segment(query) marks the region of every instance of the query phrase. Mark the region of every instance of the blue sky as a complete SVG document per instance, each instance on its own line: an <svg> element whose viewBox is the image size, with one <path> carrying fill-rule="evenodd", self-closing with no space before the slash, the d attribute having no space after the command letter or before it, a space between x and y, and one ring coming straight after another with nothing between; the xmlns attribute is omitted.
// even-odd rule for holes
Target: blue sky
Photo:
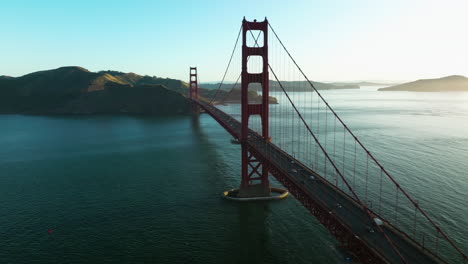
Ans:
<svg viewBox="0 0 468 264"><path fill-rule="evenodd" d="M356 80L410 80L422 78L432 78L455 74L468 75L468 15L468 0L433 1L429 0L383 0L273 1L252 0L222 1L147 1L143 0L127 1L87 1L28 1L3 1L0 10L0 75L18 76L35 71L55 68L67 65L77 65L95 71L107 69L181 79L187 79L189 65L197 65L201 81L213 81L221 79L243 16L250 20L267 17L298 62L312 79L325 81Z"/></svg>

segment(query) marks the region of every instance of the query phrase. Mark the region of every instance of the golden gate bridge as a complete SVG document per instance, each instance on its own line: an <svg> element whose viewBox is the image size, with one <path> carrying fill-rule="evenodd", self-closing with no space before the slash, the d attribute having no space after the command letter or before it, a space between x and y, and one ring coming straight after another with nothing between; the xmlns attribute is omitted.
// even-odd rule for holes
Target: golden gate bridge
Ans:
<svg viewBox="0 0 468 264"><path fill-rule="evenodd" d="M266 199L272 197L269 176L274 176L337 240L360 263L468 263L467 256L459 246L400 184L364 145L328 103L294 59L266 18L261 22L250 22L243 19L224 77L215 93L203 95L198 85L197 67L190 67L189 98L196 113L202 110L216 120L241 146L241 184L238 190L225 192L226 196L237 200ZM233 69L236 81L232 84L224 84L227 72ZM240 103L228 103L227 98L240 91ZM236 52L241 53L239 64L235 67ZM277 97L280 102L276 103L270 95ZM242 45L238 45L241 35Z"/></svg>

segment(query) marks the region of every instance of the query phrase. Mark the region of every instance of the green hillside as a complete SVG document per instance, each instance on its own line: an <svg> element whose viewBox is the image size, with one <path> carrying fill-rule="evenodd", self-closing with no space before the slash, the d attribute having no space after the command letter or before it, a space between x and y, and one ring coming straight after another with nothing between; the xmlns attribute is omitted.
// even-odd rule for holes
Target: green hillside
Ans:
<svg viewBox="0 0 468 264"><path fill-rule="evenodd" d="M48 113L61 114L65 114L69 113L76 114L106 114L117 113L140 114L180 114L187 113L189 109L188 101L184 97L177 93L169 90L161 85L148 85L134 86L124 85L113 83L108 83L105 89L93 92L85 93L67 103L63 106L52 110Z"/></svg>
<svg viewBox="0 0 468 264"><path fill-rule="evenodd" d="M139 113L158 113L157 109L161 109L161 114L170 112L177 113L189 111L188 101L182 94L175 91L182 91L184 86L188 87L182 82L177 80L147 77L129 73L105 72L92 72L80 67L63 67L56 69L36 72L16 78L0 78L0 113L32 113L36 114L49 113L118 113L122 112ZM172 85L170 87L162 84ZM170 107L174 111L169 111Z"/></svg>

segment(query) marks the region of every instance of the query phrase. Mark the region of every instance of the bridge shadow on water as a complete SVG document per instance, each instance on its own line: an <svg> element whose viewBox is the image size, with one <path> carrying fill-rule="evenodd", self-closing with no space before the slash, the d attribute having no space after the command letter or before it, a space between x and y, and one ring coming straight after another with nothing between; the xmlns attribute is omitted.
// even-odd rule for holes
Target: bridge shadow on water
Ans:
<svg viewBox="0 0 468 264"><path fill-rule="evenodd" d="M221 194L225 187L231 185L226 180L225 176L230 172L228 171L229 165L221 157L220 153L218 153L218 146L210 140L210 138L207 133L203 131L200 122L200 114L192 114L190 118L190 124L192 131L192 143L203 155L194 158L200 159L200 162L205 166L204 170L210 171L204 175L200 175L200 180L204 181L205 187L210 188L210 193L217 194Z"/></svg>
<svg viewBox="0 0 468 264"><path fill-rule="evenodd" d="M194 142L200 145L203 149L207 163L215 170L216 183L213 190L217 195L221 206L233 209L232 213L238 216L223 218L224 224L228 224L224 221L231 221L232 228L223 235L227 236L223 240L228 240L231 245L231 253L226 255L232 257L224 261L235 263L261 263L267 260L266 256L272 255L268 252L271 247L270 235L268 231L266 222L270 211L270 207L268 203L238 203L223 200L220 195L224 188L232 184L226 181L227 168L230 168L220 156L217 150L217 146L211 142L208 136L203 130L200 123L200 115L196 114L191 116L191 126L194 132L193 136ZM226 143L230 139L226 136ZM213 180L208 182L213 185Z"/></svg>
<svg viewBox="0 0 468 264"><path fill-rule="evenodd" d="M230 144L230 137L227 133L223 139L226 143L223 147L221 153L217 140L212 137L210 130L210 137L204 129L204 117L194 113L190 119L194 143L200 148L203 154L200 161L207 165L212 172L208 174L198 176L202 182L198 183L209 189L210 195L205 202L218 208L207 208L207 210L215 210L222 214L218 219L223 231L217 235L218 242L214 247L218 250L223 250L224 263L287 263L296 258L290 254L295 251L285 246L284 235L284 230L273 225L272 212L277 207L288 207L296 201L282 201L268 202L264 201L241 203L221 199L221 192L232 187L237 187L240 183L240 146ZM236 158L232 160L228 152L232 152ZM279 213L275 217L285 217ZM305 259L315 258L307 255ZM308 254L306 251L298 254ZM216 128L224 132L222 128Z"/></svg>

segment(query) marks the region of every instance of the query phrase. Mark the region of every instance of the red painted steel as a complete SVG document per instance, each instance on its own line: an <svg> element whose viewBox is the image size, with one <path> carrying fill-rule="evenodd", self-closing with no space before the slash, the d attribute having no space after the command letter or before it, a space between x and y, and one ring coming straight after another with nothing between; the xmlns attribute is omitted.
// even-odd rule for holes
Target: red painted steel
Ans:
<svg viewBox="0 0 468 264"><path fill-rule="evenodd" d="M189 98L194 99L198 99L198 83L197 68L195 67L190 67L189 92Z"/></svg>
<svg viewBox="0 0 468 264"><path fill-rule="evenodd" d="M248 138L247 143L250 151L250 158L255 157L255 161L259 162L263 165L269 166L269 172L272 175L287 188L290 193L297 198L340 243L342 247L348 250L362 263L376 264L381 263L390 263L380 252L375 250L371 244L358 236L353 231L346 221L340 220L333 212L327 203L320 198L315 196L296 178L292 177L288 172L281 168L279 163L274 161L271 157L259 150L252 142L262 137L258 134L250 129L249 130L250 135L256 134L255 138ZM192 100L209 114L235 138L240 139L241 124L235 119L212 105L204 103L199 100ZM357 208L361 206L351 197L332 184L329 183L319 175L309 169L309 173L335 191L337 195L342 196L354 203ZM265 142L272 145L270 146L283 154L281 155L295 161L293 162L305 168L301 162L271 143ZM417 243L389 223L385 223L395 232L412 244L417 245ZM447 263L428 251L426 253L432 257L435 263ZM383 219L379 215L375 214L375 216ZM419 250L425 251L423 248Z"/></svg>
<svg viewBox="0 0 468 264"><path fill-rule="evenodd" d="M326 105L327 107L343 126L345 129L353 138L366 153L368 157L370 157L386 176L396 186L398 195L398 190L402 192L405 197L411 202L415 209L421 213L424 217L434 228L437 232L441 234L446 241L462 256L464 262L467 263L468 261L468 257L458 245L437 225L419 205L398 183L389 173L383 166L372 154L363 144L345 123L337 114L334 110L323 97L299 66L295 60L286 48L270 24L269 27L278 40L280 44L284 49L294 64L306 80L316 93Z"/></svg>
<svg viewBox="0 0 468 264"><path fill-rule="evenodd" d="M300 164L300 162L271 143L269 133L269 69L277 80L296 113L303 122L315 141L329 160L350 191L351 196L343 192L311 170L307 168L319 180L325 183L339 195L345 197L361 210L367 214L366 220L375 225L374 228L379 231L388 243L387 248L393 251L402 263L408 263L401 253L399 248L387 234L390 230L392 235L398 235L405 242L424 252L437 263L445 263L440 257L425 249L417 241L385 220L387 232L373 222L374 217L384 219L369 208L362 202L335 165L321 145L283 87L268 63L268 21L259 22L255 21L249 22L244 19L242 25L242 32L243 44L242 48L241 119L240 123L231 116L229 116L210 104L206 104L198 99L198 88L196 67L190 68L190 77L189 96L195 104L209 114L235 138L241 142L242 156L242 173L241 190L247 190L251 187L264 189L269 189L268 175L270 173L290 191L319 221L335 236L342 246L348 249L363 263L389 263L390 259L386 259L383 254L388 251L374 247L370 240L364 240L353 232L353 228L360 231L335 215L330 209L330 205L320 197L314 196L312 192L304 187L304 182L289 173L287 168L275 161L265 152L264 147L253 144L254 140L265 142L290 160L294 164ZM403 190L362 144L324 99L305 75L299 67L300 71L318 95L346 130L355 139L355 149L357 144L365 150L368 158L374 161L396 186L416 207L415 212L419 210L437 230L462 256L466 263L467 258L461 251L419 207L415 201ZM258 104L253 104L248 101L248 90L251 83L261 84L262 90L262 102ZM263 31L263 47L247 47L247 36L253 30ZM263 60L261 73L249 73L247 63L249 56L260 56ZM249 119L253 114L261 117L261 135L249 129ZM263 194L247 191L246 195L258 196ZM298 66L287 50L286 51L296 66ZM398 196L395 197L398 205ZM302 167L306 168L302 163ZM404 253L408 256L408 252Z"/></svg>
<svg viewBox="0 0 468 264"><path fill-rule="evenodd" d="M269 164L270 168L270 172L295 198L302 203L305 208L339 241L341 246L351 252L361 263L372 264L388 264L388 263L383 256L374 250L363 240L356 236L350 228L346 224L342 222L324 205L318 200L313 199L306 189L298 182L294 179L290 178L287 173L270 162L269 158L262 155L253 148L252 150L264 164Z"/></svg>
<svg viewBox="0 0 468 264"><path fill-rule="evenodd" d="M261 119L262 135L264 139L269 140L269 83L268 60L268 22L266 19L262 22L253 21L249 22L244 18L242 25L242 51L241 96L241 142L242 164L242 173L241 190L246 189L254 185L262 185L265 191L269 186L268 176L269 170L268 165L259 162L251 153L250 148L247 144L247 140L249 128L249 118L253 115L259 115ZM253 104L248 101L248 89L250 83L259 83L262 88L262 104ZM263 32L263 47L247 47L247 36L250 30L258 30ZM262 68L262 72L253 74L249 73L247 63L249 56L258 56L262 58L263 63Z"/></svg>

